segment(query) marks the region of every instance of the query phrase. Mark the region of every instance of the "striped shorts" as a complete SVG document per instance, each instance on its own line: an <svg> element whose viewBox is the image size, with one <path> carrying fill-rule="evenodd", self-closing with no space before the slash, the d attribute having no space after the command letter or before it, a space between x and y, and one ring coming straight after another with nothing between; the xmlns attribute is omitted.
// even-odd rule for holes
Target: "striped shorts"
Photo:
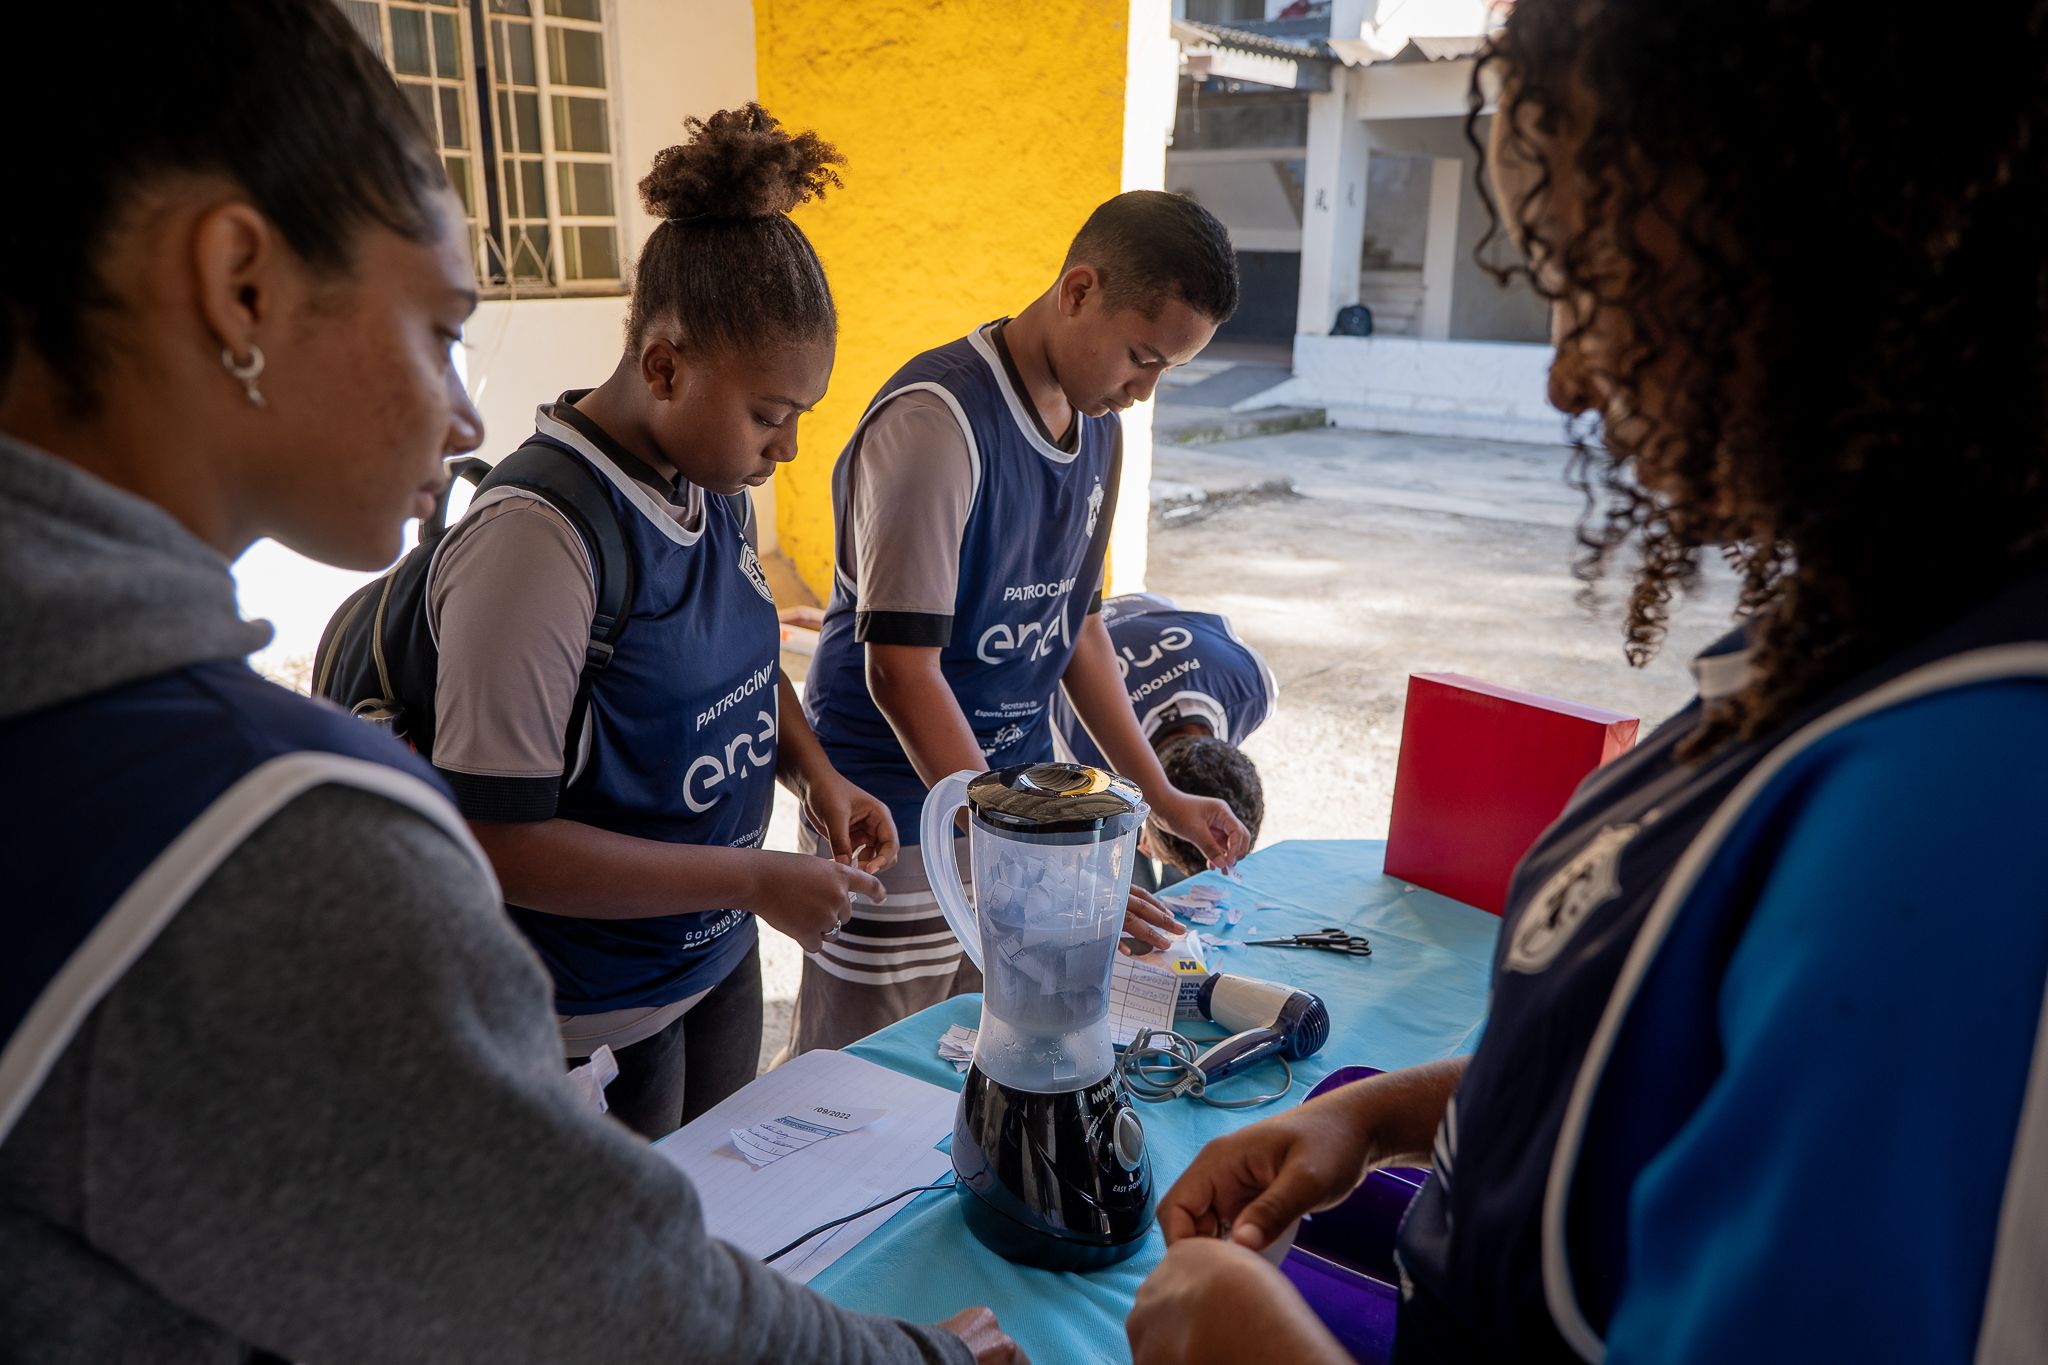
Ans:
<svg viewBox="0 0 2048 1365"><path fill-rule="evenodd" d="M791 1042L779 1061L816 1048L840 1048L946 998L983 989L981 973L962 951L937 904L926 877L921 848L905 845L896 865L880 876L888 897L880 906L857 897L852 916L842 931L805 960L794 1013ZM798 835L803 851L824 856L830 850L805 824ZM968 842L962 837L954 843L963 883L969 881Z"/></svg>

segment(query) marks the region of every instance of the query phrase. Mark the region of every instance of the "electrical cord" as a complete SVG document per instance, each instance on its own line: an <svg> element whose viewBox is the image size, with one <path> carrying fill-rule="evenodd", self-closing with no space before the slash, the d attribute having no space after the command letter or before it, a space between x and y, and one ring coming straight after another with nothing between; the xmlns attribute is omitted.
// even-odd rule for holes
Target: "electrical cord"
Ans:
<svg viewBox="0 0 2048 1365"><path fill-rule="evenodd" d="M762 1259L764 1264L772 1263L821 1234L858 1219L905 1198L923 1193L947 1189L957 1183L957 1178L949 1176L946 1180L925 1186L906 1189L852 1213L816 1226Z"/></svg>
<svg viewBox="0 0 2048 1365"><path fill-rule="evenodd" d="M1198 1044L1171 1030L1146 1028L1140 1030L1116 1062L1126 1088L1137 1098L1149 1102L1161 1102L1186 1095L1211 1106L1226 1109L1244 1109L1266 1104L1285 1096L1292 1087L1291 1067L1285 1057L1275 1052L1273 1059L1281 1064L1285 1078L1280 1089L1248 1098L1222 1099L1207 1094L1208 1080L1195 1063L1200 1050Z"/></svg>

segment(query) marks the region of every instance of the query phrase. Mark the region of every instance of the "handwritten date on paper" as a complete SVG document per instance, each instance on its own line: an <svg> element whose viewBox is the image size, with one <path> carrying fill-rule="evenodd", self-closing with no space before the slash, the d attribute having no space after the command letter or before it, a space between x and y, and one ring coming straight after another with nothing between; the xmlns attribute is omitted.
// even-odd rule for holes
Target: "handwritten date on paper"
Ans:
<svg viewBox="0 0 2048 1365"><path fill-rule="evenodd" d="M878 1108L835 1108L824 1105L815 1105L747 1128L730 1130L733 1146L757 1169L828 1139L863 1128L884 1116L889 1111Z"/></svg>

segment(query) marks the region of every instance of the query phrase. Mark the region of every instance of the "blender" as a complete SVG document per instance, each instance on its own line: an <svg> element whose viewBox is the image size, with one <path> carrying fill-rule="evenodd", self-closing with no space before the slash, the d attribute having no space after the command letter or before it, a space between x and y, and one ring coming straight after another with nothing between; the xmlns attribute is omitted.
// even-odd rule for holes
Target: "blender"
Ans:
<svg viewBox="0 0 2048 1365"><path fill-rule="evenodd" d="M1135 1253L1153 1219L1154 1193L1141 1123L1118 1083L1109 1019L1110 978L1131 882L1136 840L1148 809L1133 783L1099 768L1045 762L951 775L933 787L922 810L921 839L928 877L938 905L985 981L979 1033L955 1119L951 1156L965 1221L980 1241L1010 1261L1053 1269L1082 1270L1108 1265ZM967 807L973 906L959 877L953 846L955 814Z"/></svg>

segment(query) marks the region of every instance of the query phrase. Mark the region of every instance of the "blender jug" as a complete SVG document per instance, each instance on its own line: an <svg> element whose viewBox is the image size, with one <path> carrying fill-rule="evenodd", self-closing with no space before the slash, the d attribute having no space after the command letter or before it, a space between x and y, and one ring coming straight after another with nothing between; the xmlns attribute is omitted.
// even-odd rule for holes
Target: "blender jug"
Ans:
<svg viewBox="0 0 2048 1365"><path fill-rule="evenodd" d="M1049 763L954 775L934 786L922 811L921 844L935 900L985 981L979 1036L957 1115L952 1154L971 1230L1010 1259L1060 1268L1087 1268L1130 1255L1151 1220L1151 1188L1141 1125L1116 1082L1109 1018L1110 980L1146 804L1133 784L1109 772L1080 765ZM963 805L969 810L969 861L975 889L971 907L953 856L954 818Z"/></svg>

